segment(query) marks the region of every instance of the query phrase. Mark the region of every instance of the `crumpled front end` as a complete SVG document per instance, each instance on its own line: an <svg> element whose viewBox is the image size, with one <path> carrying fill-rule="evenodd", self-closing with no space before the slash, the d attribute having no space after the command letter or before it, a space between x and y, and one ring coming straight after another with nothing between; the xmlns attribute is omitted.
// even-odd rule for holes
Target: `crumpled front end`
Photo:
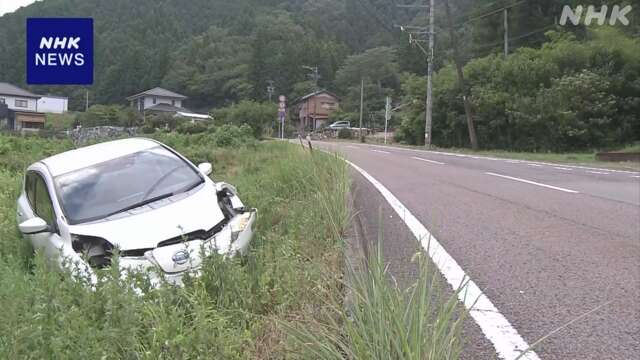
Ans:
<svg viewBox="0 0 640 360"><path fill-rule="evenodd" d="M92 224L75 230L85 235L72 235L73 254L76 260L84 259L83 273L89 272L92 279L97 279L93 270L110 266L112 257L115 252L119 253L118 263L123 276L128 272L140 273L148 273L154 286L158 286L165 280L172 284L181 285L184 274L199 275L204 259L216 253L226 256L233 256L247 253L253 236L253 229L257 214L257 209L247 209L237 195L237 191L233 186L223 183L215 183L209 188L167 206L147 211L141 214L105 223ZM169 233L166 229L184 229L180 224L188 224L190 231L173 233L170 238L158 234ZM139 237L144 229L146 237L139 240L124 229L136 229ZM128 237L128 247L122 248L111 244ZM212 196L217 197L217 203L211 201ZM150 239L148 233L157 234ZM110 231L99 231L107 228Z"/></svg>
<svg viewBox="0 0 640 360"><path fill-rule="evenodd" d="M150 270L151 279L154 286L159 285L162 281L161 277L169 283L176 285L182 285L182 278L188 273L194 276L198 276L205 258L216 253L227 256L243 255L247 253L253 236L253 228L257 214L257 210L253 209L235 216L218 232L208 239L197 239L161 246L151 250L147 250L142 256L120 256L120 267L123 271L127 270L137 272L141 271L146 272Z"/></svg>

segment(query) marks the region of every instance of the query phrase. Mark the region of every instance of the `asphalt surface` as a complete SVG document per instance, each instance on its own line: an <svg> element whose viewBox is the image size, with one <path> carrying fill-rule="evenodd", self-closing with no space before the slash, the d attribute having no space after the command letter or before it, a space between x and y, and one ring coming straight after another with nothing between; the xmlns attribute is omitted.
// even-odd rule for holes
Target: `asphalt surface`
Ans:
<svg viewBox="0 0 640 360"><path fill-rule="evenodd" d="M640 359L640 173L441 153L361 144L314 142L314 146L339 153L382 183L424 224L526 341L530 344L588 312L593 312L558 331L535 348L541 359ZM354 178L355 204L370 242L378 238L378 229L382 218L385 251L393 275L407 282L416 271L410 259L420 246L366 178L356 174ZM472 321L468 321L466 332L468 339L464 357L471 359L496 358L492 347Z"/></svg>

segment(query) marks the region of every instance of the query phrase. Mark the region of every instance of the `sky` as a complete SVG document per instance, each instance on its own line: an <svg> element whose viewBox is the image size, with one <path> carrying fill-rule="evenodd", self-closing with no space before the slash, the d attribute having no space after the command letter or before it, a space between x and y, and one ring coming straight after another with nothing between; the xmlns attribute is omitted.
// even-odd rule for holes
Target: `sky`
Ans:
<svg viewBox="0 0 640 360"><path fill-rule="evenodd" d="M4 15L4 14L13 12L19 8L23 6L26 6L36 1L34 0L0 0L0 16Z"/></svg>

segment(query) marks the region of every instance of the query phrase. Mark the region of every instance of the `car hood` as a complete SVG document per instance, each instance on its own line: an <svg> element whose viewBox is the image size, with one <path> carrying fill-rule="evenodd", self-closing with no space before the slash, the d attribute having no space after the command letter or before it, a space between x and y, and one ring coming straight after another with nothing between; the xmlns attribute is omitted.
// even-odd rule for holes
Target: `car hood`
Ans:
<svg viewBox="0 0 640 360"><path fill-rule="evenodd" d="M187 193L177 195L118 215L101 221L70 226L70 233L80 235L100 237L108 241L122 250L155 248L159 242L200 230L209 230L222 221L225 217L218 204L216 191L213 183L206 181L203 185Z"/></svg>

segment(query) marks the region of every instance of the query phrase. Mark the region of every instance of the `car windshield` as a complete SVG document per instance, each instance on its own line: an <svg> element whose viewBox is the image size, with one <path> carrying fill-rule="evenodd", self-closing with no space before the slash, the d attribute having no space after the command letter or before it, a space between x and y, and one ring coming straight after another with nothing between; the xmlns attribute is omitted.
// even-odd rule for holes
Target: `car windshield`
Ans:
<svg viewBox="0 0 640 360"><path fill-rule="evenodd" d="M165 148L159 146L131 154L55 177L55 181L59 190L61 204L69 223L74 224L100 219L119 212L124 211L163 197L167 197L187 190L196 186L202 182L202 177L186 162Z"/></svg>

